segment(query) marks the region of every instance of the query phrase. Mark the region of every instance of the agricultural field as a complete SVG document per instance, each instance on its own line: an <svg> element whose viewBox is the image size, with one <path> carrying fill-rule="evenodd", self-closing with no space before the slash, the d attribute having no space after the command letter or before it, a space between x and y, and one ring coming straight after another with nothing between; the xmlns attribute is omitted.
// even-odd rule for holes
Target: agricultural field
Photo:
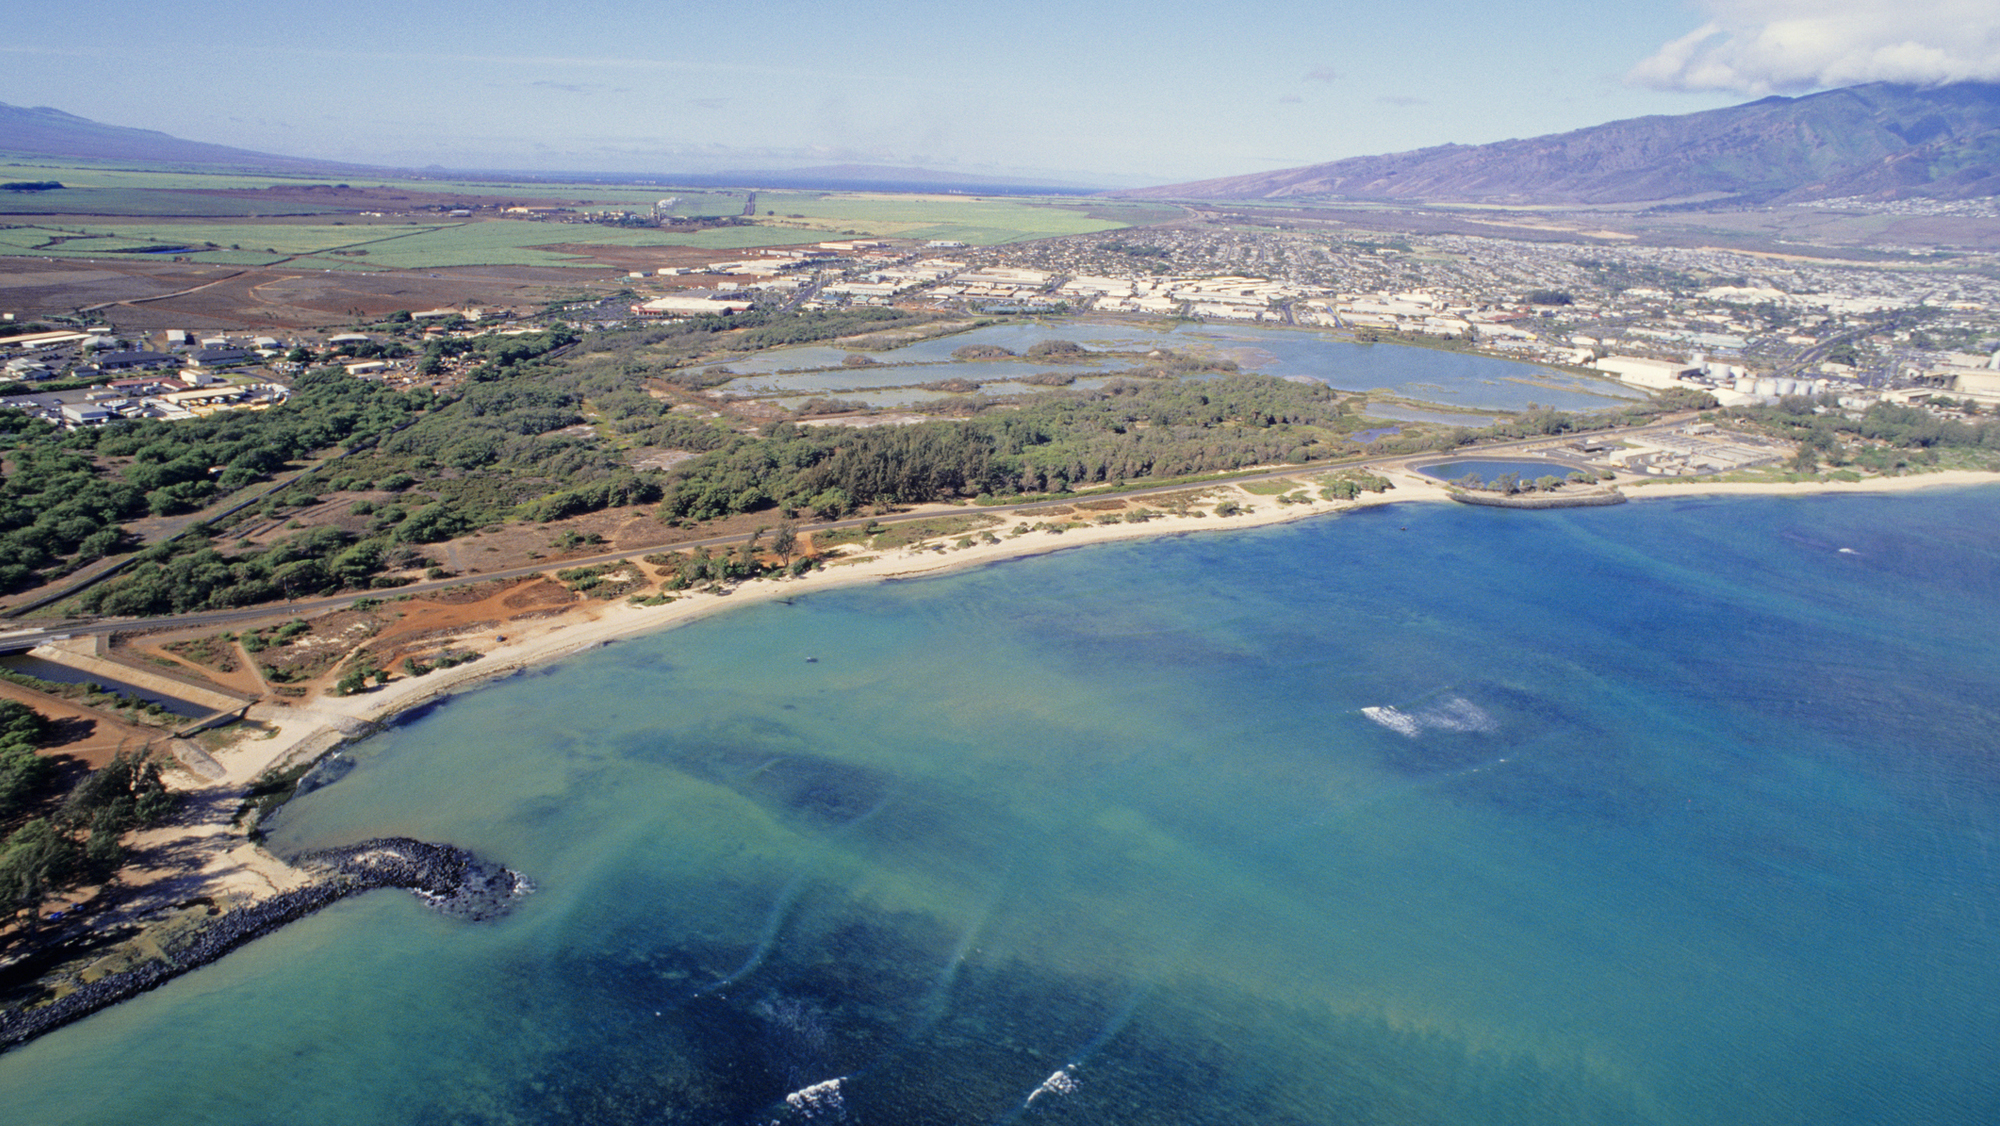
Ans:
<svg viewBox="0 0 2000 1126"><path fill-rule="evenodd" d="M314 212L331 213L341 209L329 203L314 207L287 200L260 200L214 195L205 192L117 187L77 187L67 185L55 191L0 194L0 215L28 218L34 216L193 216L223 218L229 217L294 215Z"/></svg>
<svg viewBox="0 0 2000 1126"><path fill-rule="evenodd" d="M424 179L385 176L373 169L356 169L346 175L333 169L312 175L263 172L241 173L199 171L173 168L141 169L23 161L0 164L0 180L54 180L73 188L204 191L238 190L327 184L338 178L362 187L447 195L476 195L536 201L554 196L605 204L634 205L681 193L653 186L564 183L552 182Z"/></svg>
<svg viewBox="0 0 2000 1126"><path fill-rule="evenodd" d="M518 309L540 306L557 289L610 297L627 287L627 271L699 267L753 249L852 238L955 241L980 246L1107 230L1169 218L1179 209L1109 200L918 193L756 190L754 215L743 215L753 189L687 189L655 183L510 182L377 177L337 168L306 175L99 167L81 163L24 161L7 166L6 178L65 185L48 191L0 193L0 308L30 316L92 311L132 331L181 326L275 329L316 326L429 305L472 305ZM727 217L719 226L652 226L526 218L506 213L510 207L629 212L646 217L666 198L675 217Z"/></svg>
<svg viewBox="0 0 2000 1126"><path fill-rule="evenodd" d="M560 243L629 247L686 245L686 236L667 230L509 220L489 220L442 228L354 247L366 250L365 262L372 267L405 268L484 265L579 266L601 268L601 263L535 248Z"/></svg>
<svg viewBox="0 0 2000 1126"><path fill-rule="evenodd" d="M789 215L816 213L805 219L760 216L755 224L690 231L504 219L478 219L459 223L337 224L286 222L67 222L60 227L25 224L0 230L0 254L73 258L120 256L151 248L211 264L268 265L289 258L311 259L293 264L328 269L419 269L487 265L602 267L600 261L543 247L689 247L730 250L814 242L840 236L946 239L984 245L1119 228L1125 224L1070 209L993 199L843 197L818 195L783 200Z"/></svg>
<svg viewBox="0 0 2000 1126"><path fill-rule="evenodd" d="M802 191L758 191L751 223L696 231L498 218L497 210L514 205L649 213L659 200L672 198L674 216L739 216L750 199L749 190L691 190L653 184L600 184L360 177L352 184L278 174L204 173L171 168L153 170L23 162L6 166L8 177L61 182L61 190L0 194L0 216L15 216L16 229L0 232L0 253L59 258L122 256L149 249L216 265L258 266L311 255L297 264L319 269L432 269L460 266L595 266L583 248L689 247L724 251L852 237L952 240L987 245L1107 230L1156 219L1157 206L1109 202L939 194ZM476 209L470 222L453 222L443 212L460 206ZM347 224L331 219L342 214L356 217Z"/></svg>
<svg viewBox="0 0 2000 1126"><path fill-rule="evenodd" d="M758 223L795 228L815 238L837 235L953 240L986 245L1117 229L1130 224L1109 217L1104 204L1046 203L1028 199L911 194L770 192L758 194Z"/></svg>
<svg viewBox="0 0 2000 1126"><path fill-rule="evenodd" d="M56 180L70 187L106 189L177 190L208 190L262 188L291 178L270 173L232 173L163 168L153 170L103 167L87 164L54 163L45 161L23 161L0 164L0 178L7 180ZM298 177L300 183L324 181L310 181Z"/></svg>
<svg viewBox="0 0 2000 1126"><path fill-rule="evenodd" d="M268 255L303 254L364 245L435 229L436 225L418 226L375 226L332 224L167 222L147 223L108 222L66 225L61 230L88 235L43 253L92 254L137 246L202 247L268 251Z"/></svg>
<svg viewBox="0 0 2000 1126"><path fill-rule="evenodd" d="M692 191L652 188L645 193L651 198L629 201L619 206L622 210L649 210L658 200L675 199L676 203L666 214L679 217L714 216L736 215L741 213L747 201L748 192Z"/></svg>

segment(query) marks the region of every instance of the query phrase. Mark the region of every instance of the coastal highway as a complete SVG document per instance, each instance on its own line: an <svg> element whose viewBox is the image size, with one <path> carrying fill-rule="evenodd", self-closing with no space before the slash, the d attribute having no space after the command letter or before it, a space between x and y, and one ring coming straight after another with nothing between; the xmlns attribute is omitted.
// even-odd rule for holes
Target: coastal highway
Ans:
<svg viewBox="0 0 2000 1126"><path fill-rule="evenodd" d="M29 648L43 640L66 636L161 629L220 628L265 620L279 614L308 615L348 607L358 600L427 594L472 583L523 578L556 570L625 562L652 553L733 546L751 537L737 533L555 561L544 560L521 566L412 583L391 589L261 604L254 607L147 618L103 618L72 621L0 633L0 650ZM961 514L1031 517L1042 511L1097 497L1134 499L1223 485L1239 485L1349 469L1403 469L1416 462L1453 458L1506 456L1564 441L1548 435L1527 439L1482 445L1449 452L1432 452L1254 471L1182 483L1088 493L1015 504L973 507L933 506L909 513L797 524L800 533L892 524ZM1634 436L1681 425L1690 413L1623 432Z"/></svg>

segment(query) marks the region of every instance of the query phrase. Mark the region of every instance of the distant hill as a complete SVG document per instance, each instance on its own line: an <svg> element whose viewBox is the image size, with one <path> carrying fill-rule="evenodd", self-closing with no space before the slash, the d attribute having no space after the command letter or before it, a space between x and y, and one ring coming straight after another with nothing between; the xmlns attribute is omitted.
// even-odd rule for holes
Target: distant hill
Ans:
<svg viewBox="0 0 2000 1126"><path fill-rule="evenodd" d="M202 166L260 171L340 174L390 171L378 167L289 157L188 140L157 131L104 124L48 107L25 108L0 103L0 153L42 158ZM765 187L776 189L922 192L953 191L986 194L1090 194L1101 190L1101 185L1051 184L1026 179L947 172L918 168L850 164L804 169L697 174L667 173L645 177L680 186ZM584 172L557 174L496 170L447 169L435 167L423 171L429 175L478 174L530 181L568 179L632 182L634 175Z"/></svg>
<svg viewBox="0 0 2000 1126"><path fill-rule="evenodd" d="M2000 195L2000 85L1971 83L1928 88L1878 83L1792 98L1772 97L1739 106L1685 115L1641 117L1554 135L1475 146L1448 145L1383 156L1359 157L1306 167L1114 193L1127 198L1264 199L1325 197L1370 200L1429 200L1524 204L1610 204L1702 199L1763 204L1843 197L1964 199Z"/></svg>
<svg viewBox="0 0 2000 1126"><path fill-rule="evenodd" d="M201 165L260 170L294 170L335 169L355 166L294 158L181 139L162 132L104 124L48 107L25 108L0 103L0 153L59 159Z"/></svg>

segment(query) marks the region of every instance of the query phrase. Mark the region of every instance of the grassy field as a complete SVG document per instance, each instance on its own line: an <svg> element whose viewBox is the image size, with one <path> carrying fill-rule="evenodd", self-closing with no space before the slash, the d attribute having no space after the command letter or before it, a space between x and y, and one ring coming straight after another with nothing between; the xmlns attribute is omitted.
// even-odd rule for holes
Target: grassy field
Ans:
<svg viewBox="0 0 2000 1126"><path fill-rule="evenodd" d="M162 190L166 189L216 189L262 188L279 183L325 183L325 178L312 179L266 174L217 173L165 168L154 170L102 167L85 164L53 163L43 160L12 162L0 167L6 180L57 180L69 188Z"/></svg>
<svg viewBox="0 0 2000 1126"><path fill-rule="evenodd" d="M474 179L422 179L385 176L358 169L349 173L299 174L207 172L170 168L152 170L24 160L0 165L4 180L57 180L70 189L133 191L254 189L346 182L356 187L383 188L429 193L478 195L527 200L556 199L566 206L606 206L629 210L649 209L659 199L679 196L687 206L674 208L677 214L734 214L742 209L745 193L684 189L655 185L552 182L511 182Z"/></svg>
<svg viewBox="0 0 2000 1126"><path fill-rule="evenodd" d="M740 215L747 200L747 192L686 191L670 189L648 189L652 197L643 201L647 211L657 200L670 198L679 200L667 213L678 217ZM637 207L626 207L631 210L641 210Z"/></svg>
<svg viewBox="0 0 2000 1126"><path fill-rule="evenodd" d="M1254 495L1267 496L1281 495L1306 487L1296 480L1280 479L1271 481L1239 483L1238 487Z"/></svg>
<svg viewBox="0 0 2000 1126"><path fill-rule="evenodd" d="M226 217L290 215L331 212L339 209L329 206L310 206L294 200L281 201L209 196L195 192L124 187L66 187L59 190L29 193L0 193L0 216L75 215L136 216L199 216Z"/></svg>
<svg viewBox="0 0 2000 1126"><path fill-rule="evenodd" d="M754 224L693 231L484 219L463 223L438 222L419 215L405 223L263 222L264 217L329 213L329 204L296 192L283 199L210 197L192 191L325 184L325 178L118 168L26 161L7 166L7 178L60 180L66 187L55 192L0 196L0 223L11 206L19 216L16 229L0 231L0 255L100 258L147 247L184 247L195 261L235 265L269 264L291 256L314 257L308 266L345 269L412 269L486 265L597 266L589 260L538 248L556 244L615 247L687 246L724 251L852 237L893 237L987 245L1115 229L1172 214L1150 204L937 194L760 191ZM650 210L659 199L676 198L675 215L737 215L748 193L657 186L365 178L357 173L352 186L439 194L546 200L581 209ZM34 224L37 215L61 215L63 230ZM67 215L106 214L75 229ZM174 218L207 211L216 213L213 220ZM73 237L51 248L42 245L58 235Z"/></svg>
<svg viewBox="0 0 2000 1126"><path fill-rule="evenodd" d="M142 232L135 233L95 226L84 228L66 226L62 227L19 226L0 230L0 254L69 258L103 257L114 253L162 244L170 241L153 238ZM54 239L65 240L52 246L43 245ZM185 240L173 239L171 245L185 245Z"/></svg>
<svg viewBox="0 0 2000 1126"><path fill-rule="evenodd" d="M910 194L769 192L758 195L759 223L787 226L821 237L844 235L955 240L984 245L1115 229L1127 224L1085 213L1097 204L1051 204L1029 199Z"/></svg>
<svg viewBox="0 0 2000 1126"><path fill-rule="evenodd" d="M706 246L720 249L771 245L773 232L758 228L730 228L691 233L509 220L485 220L455 224L367 225L223 223L95 223L83 228L22 226L0 229L0 254L91 259L149 246L190 247L185 255L195 261L239 265L269 264L292 256L315 268L408 269L488 265L581 266L603 268L598 262L533 247L562 243L608 246ZM799 241L796 234L780 233L777 242ZM53 247L42 246L56 236L69 239ZM333 251L362 251L358 254L337 254Z"/></svg>
<svg viewBox="0 0 2000 1126"><path fill-rule="evenodd" d="M16 228L0 232L0 253L23 253L62 257L98 257L137 247L164 246L191 248L189 256L199 261L227 261L233 264L250 264L274 261L285 256L314 253L356 245L365 246L381 241L436 230L434 226L395 227L240 223L175 223L93 223L79 229L88 237L77 237L78 227ZM55 236L71 238L57 247L41 249L37 246Z"/></svg>
<svg viewBox="0 0 2000 1126"><path fill-rule="evenodd" d="M492 220L440 228L410 237L370 244L365 261L375 266L398 268L487 265L590 266L602 269L600 264L535 247L565 243L625 247L685 245L688 239L668 231L507 220Z"/></svg>
<svg viewBox="0 0 2000 1126"><path fill-rule="evenodd" d="M0 254L27 254L34 247L46 242L54 233L44 228L23 226L0 227Z"/></svg>

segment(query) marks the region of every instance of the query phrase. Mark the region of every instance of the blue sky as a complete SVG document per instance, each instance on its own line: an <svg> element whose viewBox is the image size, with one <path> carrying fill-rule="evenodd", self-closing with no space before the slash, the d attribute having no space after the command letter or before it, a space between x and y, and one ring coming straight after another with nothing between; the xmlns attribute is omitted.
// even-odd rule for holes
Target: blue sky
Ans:
<svg viewBox="0 0 2000 1126"><path fill-rule="evenodd" d="M1651 113L1686 113L1762 95L1875 79L2000 78L2000 7L1987 0L1692 0L1304 2L1274 0L1243 9L1163 0L1032 0L974 5L930 2L611 5L594 0L535 7L497 2L228 0L182 6L87 0L14 12L0 50L0 102L52 106L96 120L277 153L393 165L666 173L867 162L1118 184L1160 183L1297 166L1348 156L1536 135Z"/></svg>

